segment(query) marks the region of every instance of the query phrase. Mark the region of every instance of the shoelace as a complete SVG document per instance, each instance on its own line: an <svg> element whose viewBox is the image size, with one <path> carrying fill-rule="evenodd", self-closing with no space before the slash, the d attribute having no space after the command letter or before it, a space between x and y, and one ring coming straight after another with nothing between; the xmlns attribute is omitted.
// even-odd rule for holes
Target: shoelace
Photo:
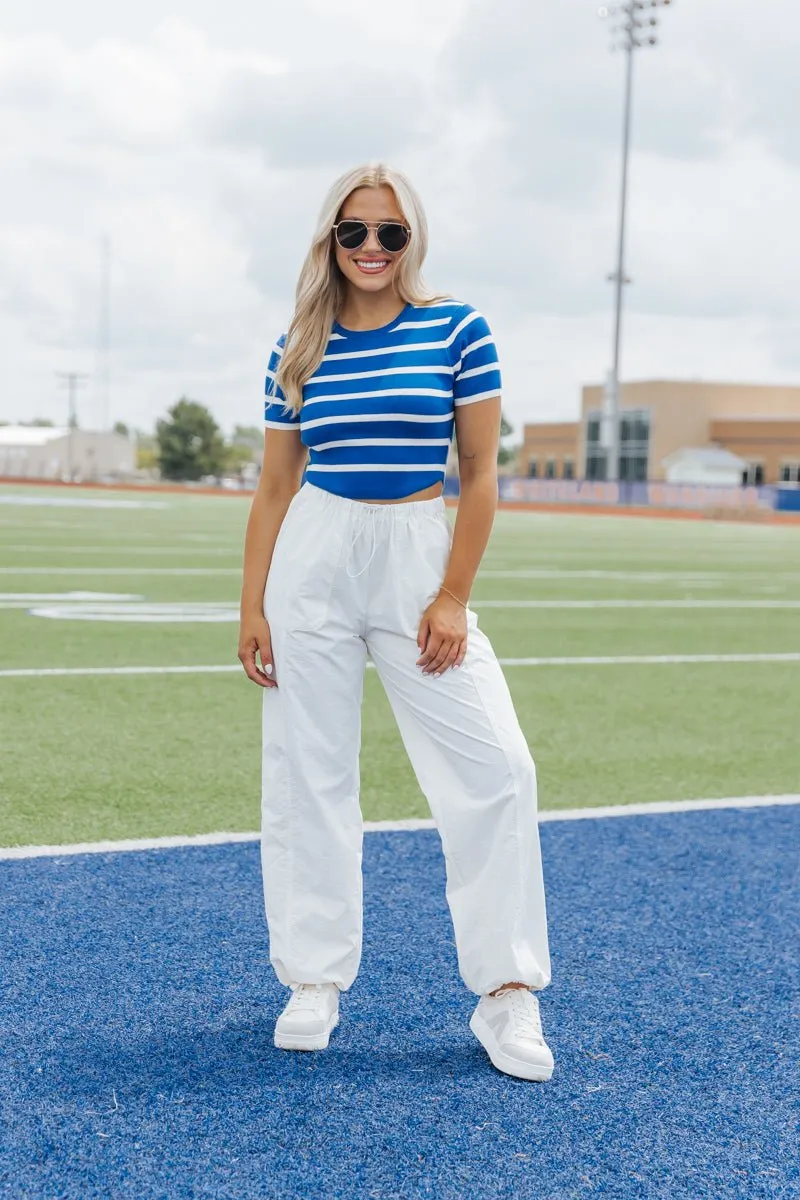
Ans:
<svg viewBox="0 0 800 1200"><path fill-rule="evenodd" d="M543 1036L538 1001L528 990L514 989L510 991L512 1015L519 1033L524 1037L543 1042Z"/></svg>
<svg viewBox="0 0 800 1200"><path fill-rule="evenodd" d="M293 1009L314 1009L320 1006L322 999L322 985L318 984L301 984L296 987L290 1001L290 1007Z"/></svg>

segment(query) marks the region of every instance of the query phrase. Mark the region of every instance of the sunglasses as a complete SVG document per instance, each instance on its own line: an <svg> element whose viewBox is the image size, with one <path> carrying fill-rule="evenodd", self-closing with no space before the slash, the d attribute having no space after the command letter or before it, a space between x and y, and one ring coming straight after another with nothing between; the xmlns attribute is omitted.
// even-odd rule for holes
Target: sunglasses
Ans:
<svg viewBox="0 0 800 1200"><path fill-rule="evenodd" d="M401 252L409 242L411 231L401 223L392 221L380 222L367 222L360 220L342 220L332 227L339 246L346 250L356 250L367 241L370 227L375 229L378 242L385 251L392 254Z"/></svg>

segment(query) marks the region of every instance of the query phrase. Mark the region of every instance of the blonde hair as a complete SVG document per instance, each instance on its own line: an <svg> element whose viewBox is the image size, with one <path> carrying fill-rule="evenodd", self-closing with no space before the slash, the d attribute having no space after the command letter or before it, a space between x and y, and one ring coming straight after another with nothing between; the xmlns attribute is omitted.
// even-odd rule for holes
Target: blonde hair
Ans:
<svg viewBox="0 0 800 1200"><path fill-rule="evenodd" d="M392 281L395 292L405 303L430 304L445 298L430 292L422 280L421 268L427 252L428 240L427 222L420 197L404 174L380 163L357 167L335 180L325 199L311 246L301 270L296 290L295 311L289 326L284 350L276 375L276 382L285 394L287 407L296 413L302 408L302 387L314 373L322 360L331 332L333 323L341 309L346 293L345 281L336 261L330 233L348 196L358 188L387 186L391 188L411 234L409 242L397 265Z"/></svg>

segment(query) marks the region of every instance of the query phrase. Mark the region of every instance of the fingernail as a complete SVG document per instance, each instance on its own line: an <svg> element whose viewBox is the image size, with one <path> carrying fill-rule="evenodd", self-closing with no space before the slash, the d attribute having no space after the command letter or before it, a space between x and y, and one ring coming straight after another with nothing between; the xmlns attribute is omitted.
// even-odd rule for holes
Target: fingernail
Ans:
<svg viewBox="0 0 800 1200"><path fill-rule="evenodd" d="M267 675L271 675L274 669L272 664L269 663L265 665L264 670Z"/></svg>

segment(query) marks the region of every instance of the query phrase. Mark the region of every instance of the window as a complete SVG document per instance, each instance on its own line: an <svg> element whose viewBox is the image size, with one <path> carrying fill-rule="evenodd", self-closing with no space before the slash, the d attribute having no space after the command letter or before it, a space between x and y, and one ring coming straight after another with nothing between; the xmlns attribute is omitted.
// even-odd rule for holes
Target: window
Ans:
<svg viewBox="0 0 800 1200"><path fill-rule="evenodd" d="M622 481L646 481L648 476L650 417L649 410L626 410L619 414L618 443L618 479ZM607 450L600 445L601 429L601 412L593 411L586 416L586 468L585 475L588 480L602 481L608 478Z"/></svg>
<svg viewBox="0 0 800 1200"><path fill-rule="evenodd" d="M564 459L563 466L563 478L567 480L571 480L575 478L574 471L574 462L570 459Z"/></svg>
<svg viewBox="0 0 800 1200"><path fill-rule="evenodd" d="M607 476L607 462L605 452L601 452L596 454L591 453L587 454L586 467L586 479L592 481L604 481Z"/></svg>
<svg viewBox="0 0 800 1200"><path fill-rule="evenodd" d="M528 477L534 479L538 477L538 459L531 459L528 463Z"/></svg>
<svg viewBox="0 0 800 1200"><path fill-rule="evenodd" d="M650 429L650 416L648 410L630 410L623 413L620 420L619 477L620 481L632 481L639 482L646 481L648 472L649 437Z"/></svg>
<svg viewBox="0 0 800 1200"><path fill-rule="evenodd" d="M556 477L556 463L554 459L548 458L546 462L545 474L547 479L552 479Z"/></svg>
<svg viewBox="0 0 800 1200"><path fill-rule="evenodd" d="M790 463L784 462L781 466L779 474L780 482L785 483L800 483L800 463Z"/></svg>
<svg viewBox="0 0 800 1200"><path fill-rule="evenodd" d="M763 463L757 462L749 462L742 474L742 484L746 486L751 485L760 486L764 481L764 472Z"/></svg>

